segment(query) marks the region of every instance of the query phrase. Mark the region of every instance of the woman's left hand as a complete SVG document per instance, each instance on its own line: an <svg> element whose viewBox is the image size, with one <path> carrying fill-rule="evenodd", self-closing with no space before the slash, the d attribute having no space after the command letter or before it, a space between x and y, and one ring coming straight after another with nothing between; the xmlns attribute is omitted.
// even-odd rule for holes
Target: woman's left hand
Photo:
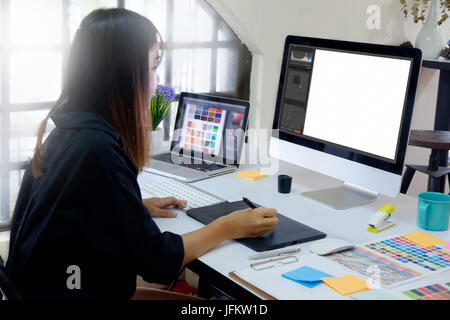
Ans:
<svg viewBox="0 0 450 320"><path fill-rule="evenodd" d="M159 217L174 218L178 214L166 209L173 206L182 209L186 207L187 201L181 200L174 197L167 197L165 198L151 198L143 199L143 203L150 212L152 217Z"/></svg>

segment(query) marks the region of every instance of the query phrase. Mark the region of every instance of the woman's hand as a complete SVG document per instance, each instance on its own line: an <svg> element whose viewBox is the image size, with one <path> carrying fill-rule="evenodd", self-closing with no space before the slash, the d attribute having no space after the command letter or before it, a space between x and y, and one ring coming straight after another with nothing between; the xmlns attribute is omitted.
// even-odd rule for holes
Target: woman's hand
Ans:
<svg viewBox="0 0 450 320"><path fill-rule="evenodd" d="M165 198L151 198L143 199L143 203L150 212L152 217L160 217L173 218L177 216L177 214L167 209L172 206L182 209L186 207L187 202L183 200L178 199L174 197L167 197Z"/></svg>
<svg viewBox="0 0 450 320"><path fill-rule="evenodd" d="M209 250L225 240L252 237L256 237L264 235L268 231L273 230L278 223L278 218L274 217L278 212L274 209L261 208L236 211L217 219L201 229L182 235L185 254L183 261L184 265L203 255Z"/></svg>
<svg viewBox="0 0 450 320"><path fill-rule="evenodd" d="M274 209L260 207L255 209L246 209L233 212L221 218L224 226L228 231L228 235L230 239L249 238L261 236L270 231L273 230L278 223L278 218L276 218L277 211Z"/></svg>

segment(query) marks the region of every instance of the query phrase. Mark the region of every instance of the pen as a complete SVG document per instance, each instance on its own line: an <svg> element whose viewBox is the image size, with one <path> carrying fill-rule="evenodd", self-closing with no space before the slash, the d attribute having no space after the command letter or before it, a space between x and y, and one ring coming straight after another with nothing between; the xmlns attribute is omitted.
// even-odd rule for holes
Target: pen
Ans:
<svg viewBox="0 0 450 320"><path fill-rule="evenodd" d="M254 209L258 207L252 202L248 199L244 197L243 196L243 200L250 208Z"/></svg>
<svg viewBox="0 0 450 320"><path fill-rule="evenodd" d="M294 249L290 249L273 252L264 253L251 256L247 259L253 260L267 258L289 254L293 254L298 252L302 250L300 248L296 248Z"/></svg>

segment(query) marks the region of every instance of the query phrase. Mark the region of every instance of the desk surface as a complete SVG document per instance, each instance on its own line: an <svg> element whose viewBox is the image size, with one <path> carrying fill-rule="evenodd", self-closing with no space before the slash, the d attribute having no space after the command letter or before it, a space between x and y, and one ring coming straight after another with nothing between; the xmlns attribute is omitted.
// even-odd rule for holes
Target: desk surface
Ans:
<svg viewBox="0 0 450 320"><path fill-rule="evenodd" d="M360 207L340 211L332 209L301 196L301 192L338 186L343 182L284 162L280 162L279 173L294 176L291 194L278 194L277 189L277 176L275 175L253 182L235 178L233 174L229 174L192 183L195 186L231 201L241 200L243 196L263 206L276 208L282 214L326 233L329 238L338 238L347 240L357 245L364 242L420 230L416 225L417 199L403 194L394 199L383 196L379 196L376 201ZM248 268L251 262L247 258L256 252L234 241L230 240L224 242L204 255L199 260L234 282L227 274L232 271ZM397 225L376 235L366 231L367 223L371 216L386 202L396 206L392 216ZM189 217L183 212L179 211L176 219L155 218L155 221L162 231L170 231L175 233L182 234L201 228L202 224ZM438 284L450 279L450 270L429 278L417 280L390 290L399 291L419 287L435 280ZM147 183L165 178L154 174L143 172L138 178L139 183ZM301 248L301 252L297 256L301 259L302 255L310 253L309 248L312 242L290 246L289 248ZM450 240L450 230L440 232L427 232L445 240ZM330 289L322 299L341 299L344 298ZM312 299L307 290L299 292L299 299ZM260 170L258 166L241 166L239 170L250 169Z"/></svg>

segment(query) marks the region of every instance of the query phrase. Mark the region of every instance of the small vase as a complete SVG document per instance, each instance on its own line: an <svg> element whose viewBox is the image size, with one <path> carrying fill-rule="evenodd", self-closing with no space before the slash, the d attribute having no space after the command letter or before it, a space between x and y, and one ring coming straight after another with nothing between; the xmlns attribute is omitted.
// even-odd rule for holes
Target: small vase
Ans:
<svg viewBox="0 0 450 320"><path fill-rule="evenodd" d="M163 129L158 127L156 130L152 131L151 134L151 138L150 153L151 155L155 155L161 152L163 141L164 134L164 130Z"/></svg>
<svg viewBox="0 0 450 320"><path fill-rule="evenodd" d="M417 37L415 46L422 51L423 58L434 59L438 58L442 49L444 48L444 39L438 24L439 0L432 0L429 14L422 28Z"/></svg>

